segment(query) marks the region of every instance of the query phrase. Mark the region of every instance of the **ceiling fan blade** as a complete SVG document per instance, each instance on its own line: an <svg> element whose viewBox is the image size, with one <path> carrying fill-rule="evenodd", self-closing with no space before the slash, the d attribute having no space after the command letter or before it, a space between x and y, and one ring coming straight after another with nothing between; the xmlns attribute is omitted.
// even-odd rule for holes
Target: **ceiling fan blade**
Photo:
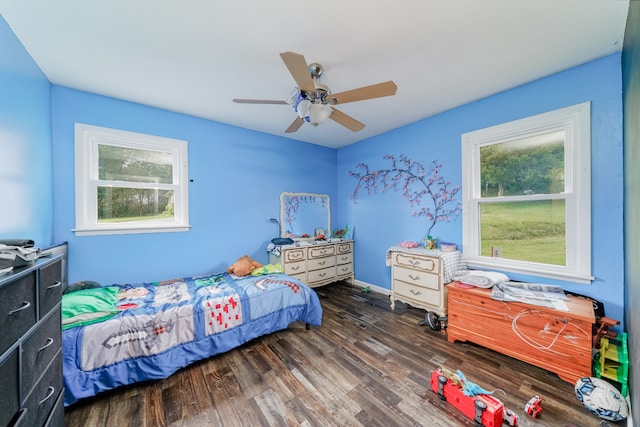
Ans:
<svg viewBox="0 0 640 427"><path fill-rule="evenodd" d="M295 81L299 89L303 91L311 92L315 91L315 85L309 71L307 63L303 55L293 52L284 52L279 54L281 57Z"/></svg>
<svg viewBox="0 0 640 427"><path fill-rule="evenodd" d="M337 104L341 104L358 101L375 98L395 95L397 90L396 84L392 81L389 81L380 83L355 89L330 95L331 100L335 99Z"/></svg>
<svg viewBox="0 0 640 427"><path fill-rule="evenodd" d="M285 131L285 133L291 133L295 132L303 125L304 121L305 120L299 117L296 117L296 118L291 124Z"/></svg>
<svg viewBox="0 0 640 427"><path fill-rule="evenodd" d="M233 99L233 102L237 103L256 104L286 104L288 103L283 100L269 100L247 99L239 99L235 98L237 99Z"/></svg>
<svg viewBox="0 0 640 427"><path fill-rule="evenodd" d="M328 117L331 119L354 132L357 132L363 129L365 125L352 117L340 111L333 107L332 108L332 114Z"/></svg>

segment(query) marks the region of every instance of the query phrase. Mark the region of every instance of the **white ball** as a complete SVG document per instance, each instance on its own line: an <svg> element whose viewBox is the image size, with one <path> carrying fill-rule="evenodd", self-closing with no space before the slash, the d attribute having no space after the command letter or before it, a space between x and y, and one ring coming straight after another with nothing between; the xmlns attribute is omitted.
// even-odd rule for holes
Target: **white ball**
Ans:
<svg viewBox="0 0 640 427"><path fill-rule="evenodd" d="M575 383L575 392L577 397L584 406L592 413L604 419L612 421L620 421L626 419L629 412L627 402L618 390L610 383L602 379L594 377L582 377Z"/></svg>

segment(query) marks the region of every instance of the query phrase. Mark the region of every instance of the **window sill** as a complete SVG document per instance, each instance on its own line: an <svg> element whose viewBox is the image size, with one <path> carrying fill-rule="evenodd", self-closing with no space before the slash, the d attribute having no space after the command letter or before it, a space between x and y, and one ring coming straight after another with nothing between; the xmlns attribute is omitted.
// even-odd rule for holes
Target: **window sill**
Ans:
<svg viewBox="0 0 640 427"><path fill-rule="evenodd" d="M467 265L470 267L493 270L503 271L507 273L512 273L558 280L590 285L595 278L592 276L588 275L557 271L546 270L542 267L515 266L506 262L500 262L500 259L495 259L489 258L488 260L478 259L467 259Z"/></svg>
<svg viewBox="0 0 640 427"><path fill-rule="evenodd" d="M186 232L190 230L191 225L176 225L172 226L161 227L155 226L139 227L141 226L133 227L125 227L117 226L89 228L80 228L72 229L76 236L106 235L127 234L163 233L164 232Z"/></svg>

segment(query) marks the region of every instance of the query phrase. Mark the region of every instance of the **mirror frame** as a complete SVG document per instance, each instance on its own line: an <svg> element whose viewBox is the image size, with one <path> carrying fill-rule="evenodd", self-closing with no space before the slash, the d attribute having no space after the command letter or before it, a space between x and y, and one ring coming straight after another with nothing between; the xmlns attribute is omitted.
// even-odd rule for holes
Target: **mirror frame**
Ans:
<svg viewBox="0 0 640 427"><path fill-rule="evenodd" d="M330 199L329 194L311 193L285 192L282 192L280 196L280 226L281 228L280 233L282 238L288 237L286 232L285 209L285 197L318 197L326 199L327 221L327 228L325 232L328 239L330 237L331 229L331 222ZM295 241L314 240L315 236L308 238L291 238Z"/></svg>

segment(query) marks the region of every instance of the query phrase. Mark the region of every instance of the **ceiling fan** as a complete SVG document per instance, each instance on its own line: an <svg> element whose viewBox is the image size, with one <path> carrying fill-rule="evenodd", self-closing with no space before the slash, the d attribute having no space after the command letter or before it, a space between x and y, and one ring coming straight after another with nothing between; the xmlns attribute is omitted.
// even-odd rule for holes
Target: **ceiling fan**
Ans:
<svg viewBox="0 0 640 427"><path fill-rule="evenodd" d="M298 116L285 131L285 134L295 132L306 122L313 126L316 126L329 118L354 132L362 130L366 125L335 108L335 105L375 98L396 95L397 87L393 81L389 81L333 94L328 87L318 82L324 68L316 62L308 65L303 55L293 52L284 52L279 54L287 67L297 86L286 100L232 99L236 103L261 104L279 104L292 105Z"/></svg>

